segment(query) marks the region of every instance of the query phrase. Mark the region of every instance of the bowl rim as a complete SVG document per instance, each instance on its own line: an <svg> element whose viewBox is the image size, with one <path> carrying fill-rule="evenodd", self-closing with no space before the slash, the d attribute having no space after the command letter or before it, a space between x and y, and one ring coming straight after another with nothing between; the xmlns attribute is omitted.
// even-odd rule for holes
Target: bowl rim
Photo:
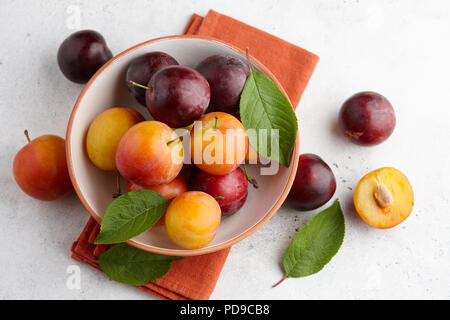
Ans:
<svg viewBox="0 0 450 320"><path fill-rule="evenodd" d="M71 112L66 132L66 142L65 147L67 164L70 178L76 193L85 208L94 219L100 224L102 220L89 205L75 177L75 172L72 159L72 151L71 138L73 122L81 102L85 94L97 77L107 68L119 58L141 47L155 42L173 39L200 39L215 42L226 46L244 56L246 52L228 43L212 37L200 35L173 35L169 36L160 37L145 41L129 48L116 55L103 65L91 78L86 84L80 93ZM211 253L228 248L251 235L268 221L279 209L288 195L295 178L298 165L300 141L298 130L295 145L293 150L292 167L288 180L281 195L269 211L255 224L239 235L219 244L202 248L189 250L185 249L162 249L139 243L131 239L126 241L128 244L145 251L166 255L185 256L193 256ZM250 55L251 61L263 71L267 76L273 80L280 89L286 96L292 104L286 92L278 80L266 66Z"/></svg>

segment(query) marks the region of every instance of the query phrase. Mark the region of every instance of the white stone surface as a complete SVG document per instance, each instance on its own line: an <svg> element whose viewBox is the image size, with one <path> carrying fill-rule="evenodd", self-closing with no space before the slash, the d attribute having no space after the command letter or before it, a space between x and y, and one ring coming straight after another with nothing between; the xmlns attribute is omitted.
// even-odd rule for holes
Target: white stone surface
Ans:
<svg viewBox="0 0 450 320"><path fill-rule="evenodd" d="M450 166L449 85L450 63L450 3L446 1L332 1L320 0L298 1L252 0L132 1L24 1L1 0L0 5L0 128L1 132L0 173L1 192L0 211L0 299L150 299L153 298L131 287L112 282L99 272L70 259L68 251L89 217L74 194L53 203L35 201L23 194L14 182L11 168L14 155L26 142L22 132L27 127L33 137L49 133L64 136L69 114L82 86L71 83L63 77L56 64L56 53L60 42L74 30L70 10L80 10L80 27L96 29L104 35L112 51L117 53L137 43L156 37L181 33L191 14L195 12L204 15L211 8L269 32L318 54L321 59L299 106L297 114L300 122L302 153L310 152L320 154L332 167L339 182L336 196L342 201L347 224L345 240L341 250L320 273L306 278L289 279L273 290L270 286L282 277L280 260L296 229L302 227L316 212L299 213L283 207L263 228L233 247L211 299L418 299L450 299ZM406 174L414 187L416 203L413 213L404 223L390 230L377 230L366 225L357 215L351 203L353 189L364 173L383 166L395 166ZM398 122L393 135L383 144L369 149L348 143L336 129L337 113L342 102L352 94L362 90L378 91L388 97L394 106ZM67 268L72 265L80 266L81 276L80 289L67 289Z"/></svg>

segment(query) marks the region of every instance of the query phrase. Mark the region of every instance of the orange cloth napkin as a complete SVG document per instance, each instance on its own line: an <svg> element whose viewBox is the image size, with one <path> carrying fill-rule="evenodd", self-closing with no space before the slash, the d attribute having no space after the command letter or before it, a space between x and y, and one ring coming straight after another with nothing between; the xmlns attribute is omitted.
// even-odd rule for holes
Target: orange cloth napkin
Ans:
<svg viewBox="0 0 450 320"><path fill-rule="evenodd" d="M173 262L172 266L168 273L163 277L145 285L136 288L163 299L178 300L205 300L209 298L215 286L229 252L229 248L221 251L199 256L189 257ZM90 218L78 240L74 242L71 249L72 253L72 258L90 265L99 270L101 270L96 261L101 254L111 247L111 245L95 245L94 241L100 229L100 225L92 218Z"/></svg>
<svg viewBox="0 0 450 320"><path fill-rule="evenodd" d="M297 46L234 19L211 10L205 18L195 14L190 19L184 33L210 36L231 44L244 50L249 46L251 54L268 68L280 82L287 93L295 109L318 61L317 56ZM229 248L220 251L200 256L190 257L172 263L172 267L165 276L145 285L136 288L163 299L180 300L186 299L199 300L208 299L213 291L229 252ZM92 266L100 270L96 260L110 245L95 245L94 241L99 231L99 224L91 217L77 241L72 244L72 258Z"/></svg>

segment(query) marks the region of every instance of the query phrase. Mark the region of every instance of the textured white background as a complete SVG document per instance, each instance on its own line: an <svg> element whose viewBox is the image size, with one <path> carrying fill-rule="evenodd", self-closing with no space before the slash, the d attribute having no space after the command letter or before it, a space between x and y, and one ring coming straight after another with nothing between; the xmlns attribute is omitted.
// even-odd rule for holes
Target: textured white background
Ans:
<svg viewBox="0 0 450 320"><path fill-rule="evenodd" d="M24 195L14 182L11 168L14 155L26 143L22 130L27 127L33 137L49 133L64 136L69 114L82 86L71 83L63 77L56 64L56 53L59 45L70 33L67 9L72 5L79 7L81 15L81 28L91 28L102 32L114 54L150 38L181 33L191 14L195 12L204 15L211 8L269 32L318 54L321 58L297 111L302 139L302 153L311 152L321 155L334 170L338 183L337 195L343 204L347 227L343 246L331 262L318 274L305 278L287 280L274 290L270 286L282 277L280 260L296 229L302 227L316 212L298 213L284 207L264 226L253 235L233 247L211 299L357 299L450 298L450 166L449 85L450 63L450 3L446 1L328 1L324 0L296 1L255 0L203 1L116 1L22 1L0 0L0 133L1 141L0 164L0 298L25 299L147 299L151 297L131 287L112 282L104 274L69 259L69 249L89 217L74 194L52 203L38 202ZM416 204L412 214L404 223L391 230L379 230L369 227L358 217L351 204L352 189L366 172L383 166L395 166L408 176L415 190ZM386 95L395 108L398 122L395 131L388 141L376 147L366 148L347 143L336 129L336 118L340 105L348 96L362 90L373 90ZM69 265L81 266L81 290L69 290L66 286Z"/></svg>

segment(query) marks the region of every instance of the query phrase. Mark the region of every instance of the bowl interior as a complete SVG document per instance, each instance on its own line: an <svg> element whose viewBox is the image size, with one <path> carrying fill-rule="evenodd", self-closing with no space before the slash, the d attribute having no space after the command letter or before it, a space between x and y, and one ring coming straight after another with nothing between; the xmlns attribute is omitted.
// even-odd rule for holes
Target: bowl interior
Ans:
<svg viewBox="0 0 450 320"><path fill-rule="evenodd" d="M82 93L72 114L67 134L69 163L69 169L78 194L83 203L98 222L102 217L107 207L113 200L111 196L116 190L116 173L99 170L90 162L85 149L85 137L89 126L96 116L108 108L120 106L132 108L140 112L146 119L151 119L147 109L139 105L129 93L124 79L127 66L132 59L142 54L153 51L163 51L173 56L180 64L195 67L205 58L214 54L228 54L245 59L244 56L230 46L214 40L198 38L173 37L156 40L139 45L124 52L108 63L90 82ZM134 238L130 243L146 250L165 254L184 255L190 255L211 252L228 246L254 231L254 227L268 215L286 191L289 179L295 167L292 160L289 168L280 166L276 175L260 175L260 165L247 165L248 170L251 176L256 178L260 187L256 189L249 185L249 192L248 199L243 208L232 216L223 218L215 238L207 247L196 250L183 250L173 244L166 234L163 226L156 227ZM122 190L126 190L126 182L122 180ZM257 68L262 66L255 64Z"/></svg>

